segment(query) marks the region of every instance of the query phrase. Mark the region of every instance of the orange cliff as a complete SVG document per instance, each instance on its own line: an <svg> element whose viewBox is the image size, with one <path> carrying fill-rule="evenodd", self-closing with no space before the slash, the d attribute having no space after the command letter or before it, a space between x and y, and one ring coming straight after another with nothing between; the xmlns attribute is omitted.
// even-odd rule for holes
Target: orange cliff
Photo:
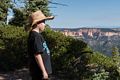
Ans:
<svg viewBox="0 0 120 80"><path fill-rule="evenodd" d="M114 32L110 31L101 31L100 29L94 28L96 29L92 28L88 28L90 29L86 28L81 29L83 28L79 29L76 31L72 30L74 31L70 30L68 30L66 29L62 31L63 34L67 36L72 36L83 37L83 34L85 34L91 37L95 36L93 35L106 36L110 37L113 36L120 36L120 32L118 32L112 31Z"/></svg>

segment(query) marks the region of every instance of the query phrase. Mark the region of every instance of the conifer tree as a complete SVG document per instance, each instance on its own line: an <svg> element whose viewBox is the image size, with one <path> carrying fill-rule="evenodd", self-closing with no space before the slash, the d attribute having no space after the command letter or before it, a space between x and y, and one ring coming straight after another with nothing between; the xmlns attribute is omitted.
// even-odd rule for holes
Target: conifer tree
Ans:
<svg viewBox="0 0 120 80"><path fill-rule="evenodd" d="M8 9L8 8L12 7L11 2L10 4L11 0L0 0L0 22L6 23L7 21Z"/></svg>
<svg viewBox="0 0 120 80"><path fill-rule="evenodd" d="M49 2L47 1L49 0L24 0L25 6L26 7L22 8L17 9L19 8L15 8L13 9L14 15L15 16L11 19L10 24L17 26L26 26L24 25L28 22L27 21L29 14L31 14L31 12L33 12L37 10L41 10L45 15L46 16L50 15L48 7Z"/></svg>

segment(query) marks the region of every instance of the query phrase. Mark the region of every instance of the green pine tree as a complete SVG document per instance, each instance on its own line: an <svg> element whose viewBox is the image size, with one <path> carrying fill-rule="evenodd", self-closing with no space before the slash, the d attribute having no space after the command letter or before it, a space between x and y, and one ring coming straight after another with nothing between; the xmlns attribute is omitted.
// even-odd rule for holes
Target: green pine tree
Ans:
<svg viewBox="0 0 120 80"><path fill-rule="evenodd" d="M0 22L5 23L7 22L8 9L9 8L12 6L10 2L12 1L10 0L0 0Z"/></svg>

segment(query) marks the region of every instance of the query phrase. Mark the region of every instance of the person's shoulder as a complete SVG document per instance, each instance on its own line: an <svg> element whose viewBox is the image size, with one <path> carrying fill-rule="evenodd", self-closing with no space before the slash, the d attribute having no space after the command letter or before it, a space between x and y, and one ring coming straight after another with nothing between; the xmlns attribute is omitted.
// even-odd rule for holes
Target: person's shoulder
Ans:
<svg viewBox="0 0 120 80"><path fill-rule="evenodd" d="M33 36L38 36L40 34L34 31L32 31L29 33Z"/></svg>
<svg viewBox="0 0 120 80"><path fill-rule="evenodd" d="M32 31L31 34L32 37L37 38L43 38L42 34L34 31Z"/></svg>

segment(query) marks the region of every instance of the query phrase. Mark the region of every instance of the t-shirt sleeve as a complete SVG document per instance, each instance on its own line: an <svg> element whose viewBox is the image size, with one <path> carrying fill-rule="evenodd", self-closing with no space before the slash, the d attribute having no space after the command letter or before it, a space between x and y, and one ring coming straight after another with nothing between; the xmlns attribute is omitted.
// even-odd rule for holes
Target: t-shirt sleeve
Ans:
<svg viewBox="0 0 120 80"><path fill-rule="evenodd" d="M42 54L40 53L43 53L43 46L41 38L39 36L35 36L34 39L33 47L34 51L34 54L38 53Z"/></svg>

